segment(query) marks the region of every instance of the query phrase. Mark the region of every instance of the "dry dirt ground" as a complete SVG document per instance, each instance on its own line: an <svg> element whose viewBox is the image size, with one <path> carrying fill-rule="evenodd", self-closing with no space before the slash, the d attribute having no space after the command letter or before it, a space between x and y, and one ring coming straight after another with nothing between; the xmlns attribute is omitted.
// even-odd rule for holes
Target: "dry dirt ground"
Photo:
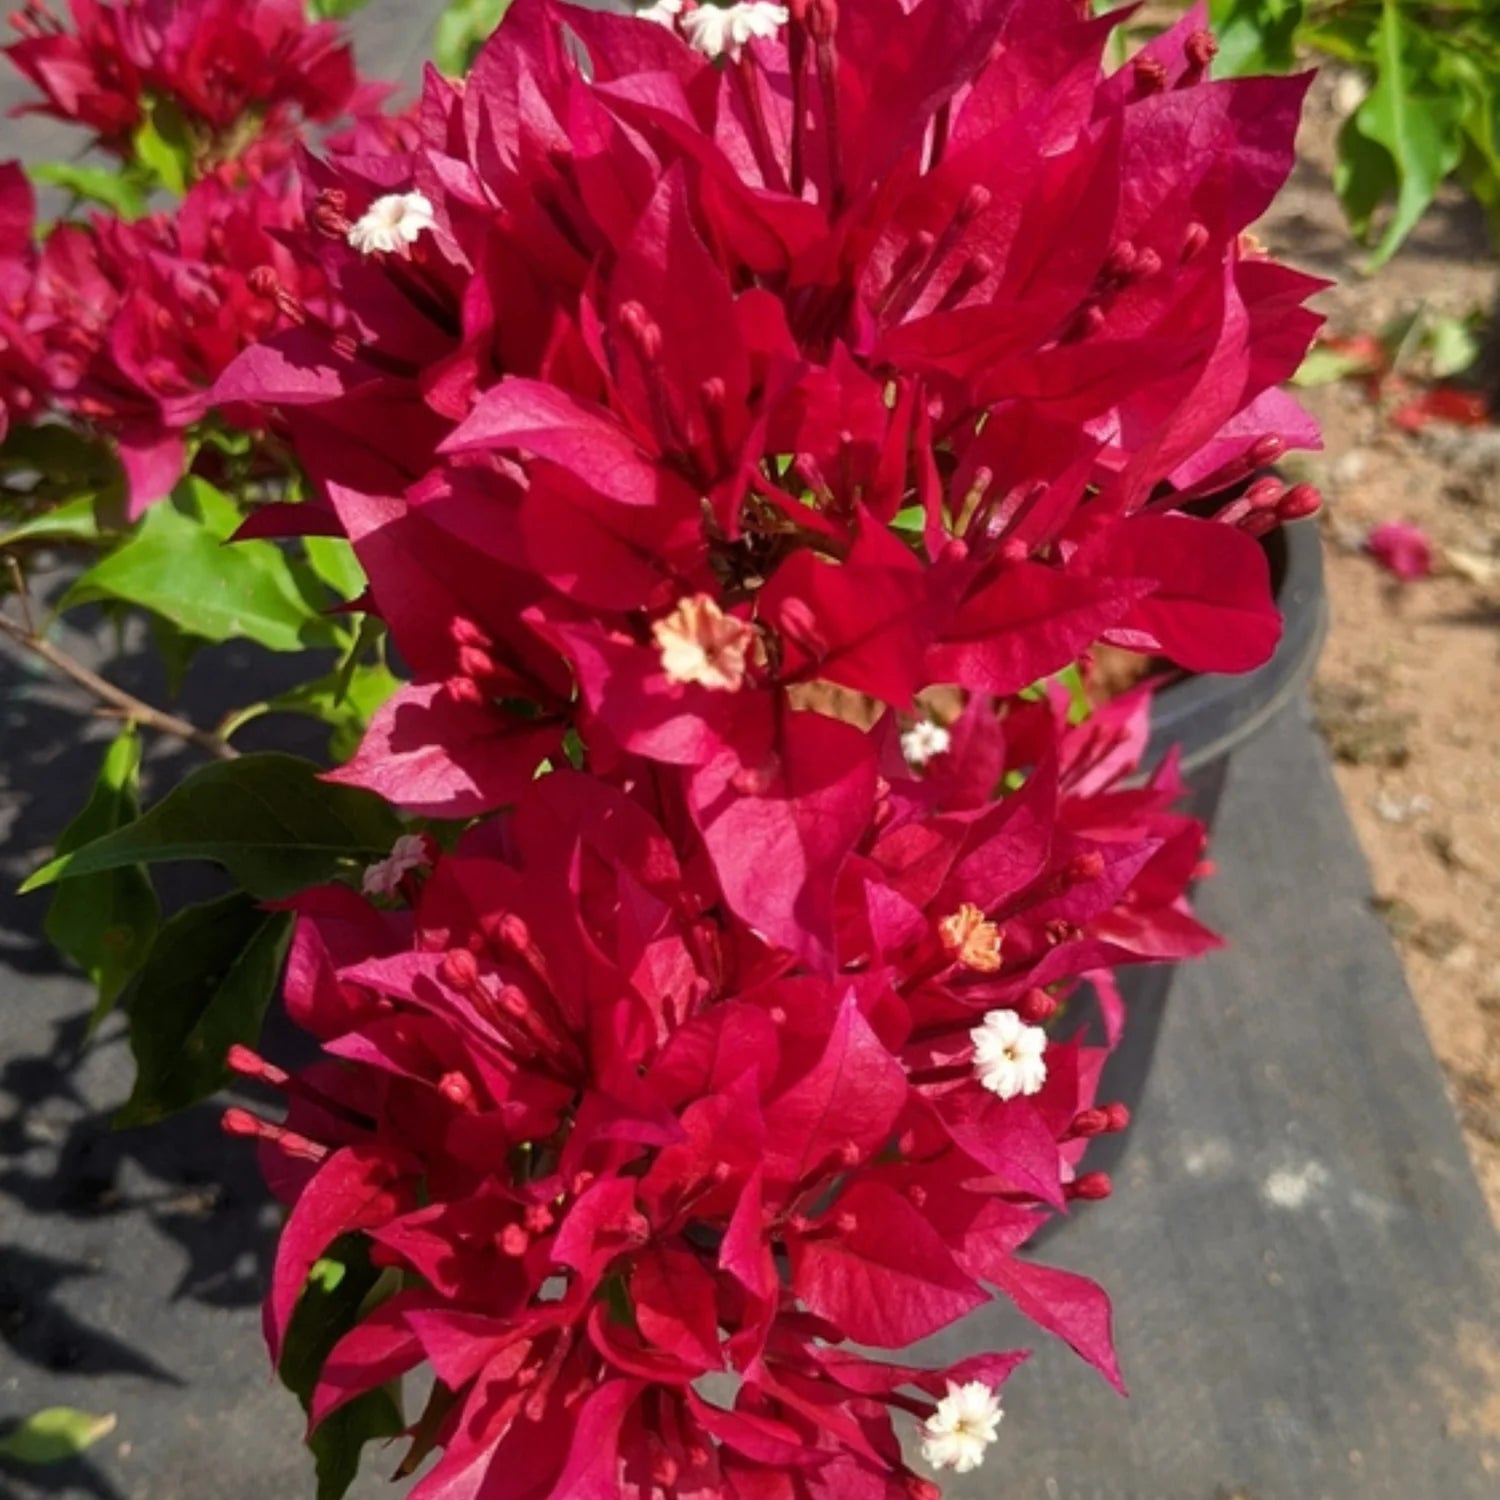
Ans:
<svg viewBox="0 0 1500 1500"><path fill-rule="evenodd" d="M1328 500L1322 517L1333 623L1314 689L1320 723L1336 758L1339 781L1372 869L1377 899L1405 960L1407 973L1446 1077L1492 1212L1500 1222L1500 425L1470 429L1434 424L1414 436L1398 430L1361 384L1347 380L1301 393L1324 425L1326 450L1292 466L1296 477L1317 482ZM1391 320L1424 307L1430 315L1462 316L1496 310L1500 268L1478 213L1455 192L1432 210L1399 256L1371 277L1360 274L1361 254L1347 236L1330 183L1339 77L1325 73L1315 86L1300 144L1303 159L1293 183L1257 233L1275 254L1340 283L1319 300L1336 335L1375 334ZM1379 569L1361 547L1370 527L1392 519L1416 523L1431 539L1436 570L1430 578L1403 585ZM1492 392L1500 385L1493 367L1486 374Z"/></svg>

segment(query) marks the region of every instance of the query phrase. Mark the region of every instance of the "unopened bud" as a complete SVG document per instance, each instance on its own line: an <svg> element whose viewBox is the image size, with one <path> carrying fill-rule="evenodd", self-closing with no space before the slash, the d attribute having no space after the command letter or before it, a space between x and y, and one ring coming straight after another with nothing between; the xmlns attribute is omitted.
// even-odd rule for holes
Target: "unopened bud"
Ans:
<svg viewBox="0 0 1500 1500"><path fill-rule="evenodd" d="M470 991L478 984L480 976L478 964L473 953L465 948L452 948L445 953L439 964L439 977L452 988L463 993Z"/></svg>
<svg viewBox="0 0 1500 1500"><path fill-rule="evenodd" d="M1162 92L1167 86L1167 71L1164 65L1157 59L1145 56L1135 58L1132 64L1132 72L1139 91L1144 94L1152 94Z"/></svg>
<svg viewBox="0 0 1500 1500"><path fill-rule="evenodd" d="M1284 522L1305 518L1317 513L1322 505L1322 495L1312 484L1300 483L1290 488L1277 506L1277 517Z"/></svg>
<svg viewBox="0 0 1500 1500"><path fill-rule="evenodd" d="M226 1058L226 1064L230 1071L237 1075L278 1089L284 1087L289 1080L289 1075L283 1070L271 1064L250 1049L240 1044L234 1044L229 1048Z"/></svg>
<svg viewBox="0 0 1500 1500"><path fill-rule="evenodd" d="M1209 229L1202 222L1193 221L1186 227L1181 252L1181 261L1185 264L1197 257L1208 244L1210 237Z"/></svg>
<svg viewBox="0 0 1500 1500"><path fill-rule="evenodd" d="M1109 281L1121 281L1130 276L1137 263L1137 252L1131 241L1123 240L1114 245L1108 253L1101 272L1102 278Z"/></svg>
<svg viewBox="0 0 1500 1500"><path fill-rule="evenodd" d="M280 280L274 268L269 265L260 265L251 270L247 278L247 285L253 294L265 300L271 301L275 299L280 288Z"/></svg>
<svg viewBox="0 0 1500 1500"><path fill-rule="evenodd" d="M1132 277L1135 280L1145 280L1158 274L1162 268L1161 258L1156 251L1148 247L1141 251L1135 265Z"/></svg>
<svg viewBox="0 0 1500 1500"><path fill-rule="evenodd" d="M955 216L959 224L967 224L987 210L991 204L993 196L990 190L979 183L969 185L957 208Z"/></svg>
<svg viewBox="0 0 1500 1500"><path fill-rule="evenodd" d="M463 1073L455 1071L444 1074L438 1084L438 1092L451 1103L462 1108L471 1103L474 1097L473 1086Z"/></svg>
<svg viewBox="0 0 1500 1500"><path fill-rule="evenodd" d="M1096 1171L1083 1174L1071 1183L1065 1186L1065 1196L1069 1199L1088 1201L1098 1201L1109 1197L1112 1192L1112 1183L1108 1173Z"/></svg>
<svg viewBox="0 0 1500 1500"><path fill-rule="evenodd" d="M1041 988L1033 988L1024 995L1016 1007L1017 1013L1027 1024L1039 1024L1050 1018L1058 1008L1057 1000Z"/></svg>
<svg viewBox="0 0 1500 1500"><path fill-rule="evenodd" d="M1197 30L1188 37L1184 45L1184 52L1189 65L1193 68L1200 70L1207 68L1219 51L1218 45L1211 33L1205 30Z"/></svg>
<svg viewBox="0 0 1500 1500"><path fill-rule="evenodd" d="M1081 1111L1072 1119L1070 1133L1073 1137L1092 1138L1109 1132L1110 1126L1108 1114L1103 1108L1090 1108Z"/></svg>
<svg viewBox="0 0 1500 1500"><path fill-rule="evenodd" d="M1285 441L1275 434L1267 434L1258 439L1246 452L1246 461L1254 471L1277 461L1285 453Z"/></svg>
<svg viewBox="0 0 1500 1500"><path fill-rule="evenodd" d="M524 1256L529 1248L530 1238L527 1232L520 1224L512 1223L504 1228L499 1237L499 1245L502 1252L507 1256L518 1259Z"/></svg>

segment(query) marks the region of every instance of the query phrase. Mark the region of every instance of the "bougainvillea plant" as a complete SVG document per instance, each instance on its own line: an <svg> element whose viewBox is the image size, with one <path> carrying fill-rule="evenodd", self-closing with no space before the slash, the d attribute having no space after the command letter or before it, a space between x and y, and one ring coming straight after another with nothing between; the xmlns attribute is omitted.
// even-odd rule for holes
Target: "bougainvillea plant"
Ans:
<svg viewBox="0 0 1500 1500"><path fill-rule="evenodd" d="M346 1484L361 1440L404 1433L418 1500L927 1498L1001 1438L1001 1387L1025 1355L984 1350L937 1368L904 1351L1000 1294L1120 1385L1103 1290L1019 1253L1046 1220L1110 1193L1086 1148L1128 1120L1098 1083L1125 1016L1110 972L1199 954L1216 942L1186 908L1205 835L1179 812L1176 764L1141 773L1150 690L1081 709L1078 666L1101 641L1196 672L1247 671L1269 658L1280 631L1261 534L1316 507L1315 493L1258 475L1317 432L1282 390L1318 327L1303 301L1321 284L1268 258L1247 233L1289 170L1303 80L1212 80L1213 42L1197 12L1112 73L1101 62L1115 22L1069 0L836 0L653 7L634 16L518 0L461 82L430 73L411 126L370 123L349 146L298 167L303 200L243 284L265 309L207 398L299 476L244 519L236 546L284 547L292 537L351 549L363 583L347 607L388 630L405 673L345 763L322 777L281 755L246 755L195 774L141 818L60 855L35 882L108 879L154 858L215 858L244 890L175 917L145 960L131 1008L142 1078L126 1117L145 1121L233 1074L285 1103L226 1113L288 1208L264 1319L273 1357L307 1405L325 1493ZM320 1051L294 1070L256 1051L257 1022L284 963L285 1006ZM184 948L235 959L205 995L171 968ZM421 1372L419 1409L398 1413L390 1383ZM1098 1034L1077 1019L1085 979L1100 995Z"/></svg>

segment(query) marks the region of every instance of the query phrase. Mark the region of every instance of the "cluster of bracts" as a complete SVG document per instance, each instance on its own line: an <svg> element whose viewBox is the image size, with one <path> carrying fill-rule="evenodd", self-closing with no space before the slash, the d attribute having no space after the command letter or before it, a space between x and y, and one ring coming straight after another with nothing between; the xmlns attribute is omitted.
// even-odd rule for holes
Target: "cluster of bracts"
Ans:
<svg viewBox="0 0 1500 1500"><path fill-rule="evenodd" d="M1210 81L1213 44L1196 12L1112 73L1102 63L1116 21L1069 0L814 0L613 14L519 0L462 83L430 74L410 125L366 128L340 152L297 164L302 200L209 175L194 256L233 282L213 329L244 352L204 353L163 250L161 293L104 336L71 388L44 369L36 399L75 399L124 367L198 412L211 400L295 453L314 498L256 511L245 534L346 536L411 677L336 776L428 822L353 884L301 895L285 1000L325 1057L293 1076L242 1050L233 1067L286 1093L279 1124L233 1109L228 1128L260 1139L269 1178L290 1205L266 1321L276 1352L317 1260L351 1234L398 1275L331 1352L313 1401L313 1422L409 1370L437 1376L412 1459L440 1454L414 1494L444 1500L700 1497L752 1500L885 1500L932 1495L932 1471L973 1469L997 1434L1000 1384L1022 1355L979 1355L937 1370L883 1360L1001 1294L1119 1383L1102 1291L1016 1253L1050 1215L1110 1190L1083 1162L1089 1140L1127 1122L1095 1089L1121 1015L1089 1039L1068 1018L1083 978L1212 947L1183 896L1202 859L1202 828L1174 811L1175 768L1138 776L1149 696L1132 692L1077 721L1060 675L1103 641L1195 671L1246 671L1267 659L1280 633L1260 534L1317 506L1316 494L1257 475L1316 429L1280 389L1318 326L1302 303L1320 283L1271 260L1247 233L1290 168L1302 80ZM88 120L106 141L132 127L113 105L141 93L100 18L175 7L87 8L96 38L67 41L106 99ZM309 40L267 109L321 118L334 54ZM39 256L107 257L113 229L96 224ZM188 245L191 210L135 233ZM246 31L260 6L198 6ZM218 234L239 213L259 234ZM33 60L55 106L66 90Z"/></svg>

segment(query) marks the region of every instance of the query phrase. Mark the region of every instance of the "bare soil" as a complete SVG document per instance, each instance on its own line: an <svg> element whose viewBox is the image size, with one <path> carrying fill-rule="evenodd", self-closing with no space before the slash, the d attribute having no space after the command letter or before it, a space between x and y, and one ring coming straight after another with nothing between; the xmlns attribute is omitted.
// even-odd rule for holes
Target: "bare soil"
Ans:
<svg viewBox="0 0 1500 1500"><path fill-rule="evenodd" d="M1362 384L1345 380L1301 393L1324 427L1326 450L1288 465L1289 475L1317 483L1327 498L1323 517L1333 624L1315 685L1315 703L1347 804L1372 869L1376 899L1400 950L1493 1214L1500 1222L1500 427L1430 426L1415 434L1400 432ZM1462 316L1496 310L1500 270L1481 217L1457 192L1443 198L1396 258L1372 276L1361 274L1362 254L1347 235L1331 183L1338 91L1351 85L1328 69L1315 86L1299 146L1303 158L1291 186L1257 233L1276 255L1340 283L1319 300L1335 335L1376 334L1393 319L1424 307L1430 315ZM1382 571L1362 548L1371 527L1394 519L1421 526L1433 545L1434 576L1404 585ZM1480 371L1495 391L1496 370Z"/></svg>

